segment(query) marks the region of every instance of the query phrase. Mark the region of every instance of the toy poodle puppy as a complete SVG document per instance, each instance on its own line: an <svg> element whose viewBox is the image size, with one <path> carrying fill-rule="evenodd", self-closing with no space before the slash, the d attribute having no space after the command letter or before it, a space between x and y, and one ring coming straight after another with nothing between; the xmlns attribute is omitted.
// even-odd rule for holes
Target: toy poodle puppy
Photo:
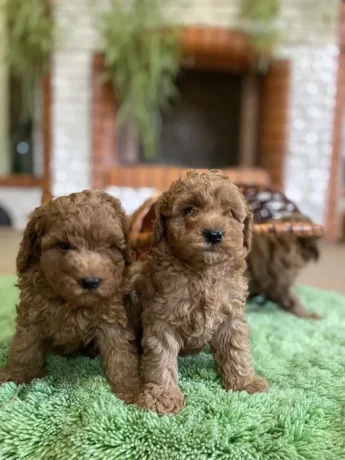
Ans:
<svg viewBox="0 0 345 460"><path fill-rule="evenodd" d="M134 333L130 328L123 302L123 273L129 262L128 238L129 232L127 219L119 201L102 191L86 191L59 198L41 206L34 211L24 233L17 259L17 270L19 279L20 299L17 311L17 325L6 366L0 373L0 382L12 381L18 384L29 382L33 379L43 377L45 357L48 350L65 355L87 348L94 343L99 351L108 381L119 398L131 403L135 399L139 386L138 356Z"/></svg>
<svg viewBox="0 0 345 460"><path fill-rule="evenodd" d="M155 205L156 218L154 228L152 253L146 261L133 264L130 297L131 304L139 310L141 317L143 357L141 369L144 386L137 402L141 406L161 414L178 412L184 404L184 397L178 386L178 371L177 354L199 353L208 343L214 355L225 389L252 393L267 390L268 386L265 380L255 375L251 355L245 313L245 303L247 295L247 282L244 274L246 267L245 260L250 247L252 220L252 214L242 195L227 177L216 171L200 173L191 170L184 179L176 181L158 200Z"/></svg>
<svg viewBox="0 0 345 460"><path fill-rule="evenodd" d="M294 235L282 236L268 234L268 235L253 236L252 247L247 260L248 266L248 270L247 274L249 279L250 297L254 298L259 296L276 303L279 307L296 316L302 318L318 319L322 318L318 314L307 310L293 290L294 283L301 270L312 260L317 261L319 257L318 238L314 237L308 237L300 238ZM292 216L281 219L281 221L311 221L300 213L296 216Z"/></svg>
<svg viewBox="0 0 345 460"><path fill-rule="evenodd" d="M316 313L310 312L304 307L299 299L293 292L293 285L300 271L312 260L318 261L319 255L318 241L321 235L315 235L311 232L309 236L302 237L292 233L279 235L275 233L259 234L254 233L251 250L247 258L250 296L255 297L259 296L272 301L285 310L299 317L317 319L321 318ZM281 192L275 191L268 187L240 184L239 188L252 208L255 223L263 223L278 222L308 224L312 225L312 221L298 209L295 203L290 200Z"/></svg>

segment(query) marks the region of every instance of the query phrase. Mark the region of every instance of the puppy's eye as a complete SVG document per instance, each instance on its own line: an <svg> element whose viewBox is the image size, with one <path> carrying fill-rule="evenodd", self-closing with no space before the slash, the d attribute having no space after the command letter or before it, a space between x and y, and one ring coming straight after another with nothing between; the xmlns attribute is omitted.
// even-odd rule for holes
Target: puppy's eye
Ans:
<svg viewBox="0 0 345 460"><path fill-rule="evenodd" d="M234 214L232 210L230 208L228 211L228 216L230 217L234 217Z"/></svg>
<svg viewBox="0 0 345 460"><path fill-rule="evenodd" d="M183 212L185 216L188 216L194 214L194 208L192 207L189 207L185 208Z"/></svg>
<svg viewBox="0 0 345 460"><path fill-rule="evenodd" d="M65 252L71 249L71 245L67 242L60 242L58 245L58 246L60 250Z"/></svg>

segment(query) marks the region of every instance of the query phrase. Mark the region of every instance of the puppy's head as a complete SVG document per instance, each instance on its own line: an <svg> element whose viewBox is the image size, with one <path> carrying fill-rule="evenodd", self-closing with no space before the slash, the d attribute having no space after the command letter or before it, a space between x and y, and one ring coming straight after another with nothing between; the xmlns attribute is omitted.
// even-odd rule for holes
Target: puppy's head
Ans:
<svg viewBox="0 0 345 460"><path fill-rule="evenodd" d="M129 232L127 219L119 201L102 191L86 191L59 198L43 205L35 210L26 228L17 259L17 272L20 277L33 271L37 272L59 297L72 304L81 305L90 305L97 299L106 299L112 296L117 290L121 282L123 269L129 262L129 248L128 244Z"/></svg>
<svg viewBox="0 0 345 460"><path fill-rule="evenodd" d="M318 262L320 255L319 242L319 238L311 237L297 238L296 239L290 238L289 243L289 252L292 244L296 244L296 248L295 262L298 263L299 262L301 268L307 263L311 261ZM312 223L311 219L305 215L300 213L294 213L290 215L285 216L280 220L283 222L299 222Z"/></svg>
<svg viewBox="0 0 345 460"><path fill-rule="evenodd" d="M252 223L252 213L243 196L235 185L231 183L228 177L216 171L210 171L202 173L190 171L185 178L173 183L167 191L163 193L156 203L155 208L156 216L153 240L153 245L166 244L175 256L181 259L187 260L192 264L198 264L202 263L209 265L227 261L243 260L250 248Z"/></svg>

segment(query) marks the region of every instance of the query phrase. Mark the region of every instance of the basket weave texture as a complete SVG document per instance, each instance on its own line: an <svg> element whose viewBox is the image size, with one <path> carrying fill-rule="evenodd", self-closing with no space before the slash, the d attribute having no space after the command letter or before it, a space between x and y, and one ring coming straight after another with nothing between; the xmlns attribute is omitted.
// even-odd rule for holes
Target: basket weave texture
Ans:
<svg viewBox="0 0 345 460"><path fill-rule="evenodd" d="M308 219L299 211L298 207L281 192L277 192L266 186L238 184L239 188L252 208L254 221L253 226L253 231L256 235L263 236L267 235L286 236L293 236L301 238L318 238L322 237L324 232L322 226L314 223ZM144 202L131 217L131 231L130 240L131 248L138 252L140 257L149 251L151 244L153 224L155 215L154 212L154 205L160 193L158 192Z"/></svg>

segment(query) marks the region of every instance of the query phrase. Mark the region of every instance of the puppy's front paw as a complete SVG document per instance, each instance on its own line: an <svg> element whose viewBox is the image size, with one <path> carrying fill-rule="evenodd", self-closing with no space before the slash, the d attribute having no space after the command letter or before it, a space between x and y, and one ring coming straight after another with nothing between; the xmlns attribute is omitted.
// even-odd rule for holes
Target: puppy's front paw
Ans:
<svg viewBox="0 0 345 460"><path fill-rule="evenodd" d="M113 385L113 390L116 396L121 400L128 404L131 404L136 403L140 390L139 386L137 387L127 388L121 388L114 386Z"/></svg>
<svg viewBox="0 0 345 460"><path fill-rule="evenodd" d="M323 318L322 317L316 313L310 313L309 316L306 317L309 319L319 320Z"/></svg>
<svg viewBox="0 0 345 460"><path fill-rule="evenodd" d="M268 391L269 387L268 382L264 379L260 377L255 375L254 377L245 379L238 379L230 382L226 387L227 390L240 391L245 391L251 394L259 392L264 392Z"/></svg>
<svg viewBox="0 0 345 460"><path fill-rule="evenodd" d="M13 382L18 385L21 384L26 384L31 382L32 380L37 379L44 378L46 374L44 370L43 369L35 371L36 372L12 372L9 370L4 369L3 371L0 371L0 383Z"/></svg>
<svg viewBox="0 0 345 460"><path fill-rule="evenodd" d="M311 319L318 320L322 319L322 317L316 313L314 312L309 311L306 309L300 304L296 304L291 308L287 310L289 312L300 318L305 319Z"/></svg>
<svg viewBox="0 0 345 460"><path fill-rule="evenodd" d="M0 384L12 381L10 374L9 374L5 371L4 370L0 370Z"/></svg>
<svg viewBox="0 0 345 460"><path fill-rule="evenodd" d="M184 396L182 392L177 388L173 388L167 389L152 385L145 385L143 392L138 396L137 404L142 407L162 415L170 414L179 412L184 405Z"/></svg>
<svg viewBox="0 0 345 460"><path fill-rule="evenodd" d="M244 387L243 391L245 391L251 394L254 393L260 392L264 392L268 391L269 387L268 382L264 379L258 376L255 376L250 383L249 383Z"/></svg>

